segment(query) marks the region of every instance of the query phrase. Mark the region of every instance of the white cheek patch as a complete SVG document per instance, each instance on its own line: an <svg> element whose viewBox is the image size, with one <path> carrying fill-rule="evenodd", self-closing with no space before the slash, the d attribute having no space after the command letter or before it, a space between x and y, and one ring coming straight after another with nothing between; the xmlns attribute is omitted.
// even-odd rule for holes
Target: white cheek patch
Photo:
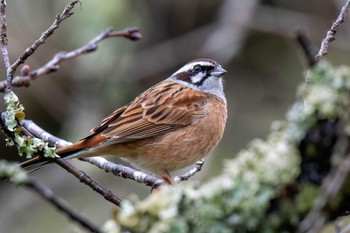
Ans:
<svg viewBox="0 0 350 233"><path fill-rule="evenodd" d="M191 79L191 83L196 84L201 82L204 76L203 77L203 73L199 73L195 76L192 76Z"/></svg>

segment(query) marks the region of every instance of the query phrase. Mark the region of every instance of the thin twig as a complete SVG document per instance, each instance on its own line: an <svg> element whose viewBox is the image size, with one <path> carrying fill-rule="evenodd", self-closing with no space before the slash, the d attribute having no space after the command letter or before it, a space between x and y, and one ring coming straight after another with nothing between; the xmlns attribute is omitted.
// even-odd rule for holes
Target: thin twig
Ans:
<svg viewBox="0 0 350 233"><path fill-rule="evenodd" d="M101 157L91 157L89 158L83 158L79 160L88 162L106 171L106 172L110 172L117 176L125 178L134 180L140 183L144 183L148 186L157 186L165 182L160 179L146 173L121 165L112 163L105 159ZM174 181L177 182L185 181L196 174L196 173L200 171L204 163L204 159L195 162L195 167L186 173L182 175L174 177Z"/></svg>
<svg viewBox="0 0 350 233"><path fill-rule="evenodd" d="M349 138L341 132L341 135L338 139L335 151L332 157L340 154L342 161L339 165L332 165L332 169L325 179L321 187L319 195L315 201L313 207L300 224L299 224L297 232L302 233L306 232L311 233L319 232L329 217L329 212L327 209L329 203L337 194L343 186L350 173L350 151ZM338 17L333 23L325 38L322 41L320 49L318 53L315 57L315 61L316 63L325 56L328 52L329 43L335 40L335 35L339 27L344 21L350 7L350 0L347 0ZM344 118L348 119L347 114Z"/></svg>
<svg viewBox="0 0 350 233"><path fill-rule="evenodd" d="M20 87L23 86L29 86L30 82L41 76L57 71L59 68L59 64L64 61L74 58L83 54L88 54L86 53L94 52L98 47L98 43L105 39L115 37L123 37L134 41L140 39L142 37L138 29L134 28L127 28L120 31L117 31L109 27L87 43L81 47L71 51L67 52L60 52L54 55L54 57L43 66L30 72L27 72L27 75L15 76L12 82L12 86ZM7 84L6 82L0 82L0 92L4 92L6 88Z"/></svg>
<svg viewBox="0 0 350 233"><path fill-rule="evenodd" d="M114 175L129 179L131 179L137 181L137 182L146 184L148 186L157 186L163 183L164 181L160 179L145 173L119 164L115 164L101 157L91 157L89 158L84 158L80 159L80 160L88 162L106 171L107 172L113 173Z"/></svg>
<svg viewBox="0 0 350 233"><path fill-rule="evenodd" d="M42 33L40 37L36 40L35 40L33 44L27 48L24 52L11 66L9 72L12 77L19 65L24 63L28 57L30 57L38 48L40 46L45 43L45 42L54 32L59 26L61 22L73 15L73 12L71 12L74 7L79 1L72 1L72 2L68 4L60 15L57 15L54 21L50 27Z"/></svg>
<svg viewBox="0 0 350 233"><path fill-rule="evenodd" d="M56 197L50 189L37 182L34 178L28 176L26 172L19 167L18 167L17 163L12 163L4 160L0 160L0 181L5 181L13 183L17 185L21 185L31 189L37 193L41 196L60 211L66 215L72 220L77 222L87 229L92 232L100 232L100 230L89 220L83 216L62 199L58 197Z"/></svg>
<svg viewBox="0 0 350 233"><path fill-rule="evenodd" d="M95 191L100 194L108 201L114 204L119 207L121 206L122 200L115 195L109 190L108 190L99 184L91 178L84 172L80 170L79 170L65 160L60 158L56 158L52 160L57 164L76 177L83 183L89 186L90 187Z"/></svg>
<svg viewBox="0 0 350 233"><path fill-rule="evenodd" d="M329 31L328 31L326 36L322 41L320 49L318 53L315 57L315 60L318 61L328 53L328 51L329 43L335 40L335 35L339 27L344 21L350 7L350 0L347 0L347 1L344 6L343 6L339 15L337 19L333 23Z"/></svg>
<svg viewBox="0 0 350 233"><path fill-rule="evenodd" d="M29 73L30 78L33 79L46 74L57 71L59 68L59 64L63 61L71 59L83 54L94 52L98 47L98 43L107 38L116 37L122 37L127 38L133 40L137 40L141 38L141 34L139 33L138 29L134 28L127 28L121 31L116 31L112 28L108 28L101 33L86 44L81 47L71 51L67 52L60 52L55 55L52 60L51 60L46 64L44 66Z"/></svg>
<svg viewBox="0 0 350 233"><path fill-rule="evenodd" d="M201 171L202 168L204 164L204 159L200 159L202 160L197 161L195 164L194 168L189 171L186 173L182 175L174 177L174 181L179 182L188 180L189 178L193 176L200 171Z"/></svg>
<svg viewBox="0 0 350 233"><path fill-rule="evenodd" d="M63 147L68 145L72 143L66 141L51 134L47 132L40 127L32 121L30 120L22 120L21 123L22 126L26 129L33 135L38 138L42 139L52 145L56 145L59 147Z"/></svg>
<svg viewBox="0 0 350 233"><path fill-rule="evenodd" d="M62 199L54 195L52 191L48 188L42 185L32 178L28 178L27 182L24 183L25 186L31 189L37 193L51 204L61 211L71 219L76 222L77 222L91 232L99 233L101 232L98 227L85 217L81 215L78 211L74 209L66 202Z"/></svg>
<svg viewBox="0 0 350 233"><path fill-rule="evenodd" d="M12 85L11 87L12 79L13 75L11 75L10 70L10 61L8 51L8 45L7 28L6 9L6 2L5 0L1 0L0 7L0 45L6 71L6 81L7 85L6 92L8 92L12 90Z"/></svg>
<svg viewBox="0 0 350 233"><path fill-rule="evenodd" d="M79 181L85 184L90 187L95 191L100 194L107 200L116 205L120 207L122 200L115 195L109 190L108 190L95 181L84 172L76 168L68 162L66 160L59 158L55 158L51 160L79 179ZM59 138L49 135L51 134L46 133L39 127L33 127L34 123L30 121L26 121L25 124L32 130L39 130L39 132L35 132L40 134L40 136L49 136L49 139L57 140ZM23 133L23 131L28 135L34 137L35 135L30 132L30 130L26 128L21 124L19 126ZM58 140L62 143L65 142L62 140ZM47 160L43 157L43 161Z"/></svg>

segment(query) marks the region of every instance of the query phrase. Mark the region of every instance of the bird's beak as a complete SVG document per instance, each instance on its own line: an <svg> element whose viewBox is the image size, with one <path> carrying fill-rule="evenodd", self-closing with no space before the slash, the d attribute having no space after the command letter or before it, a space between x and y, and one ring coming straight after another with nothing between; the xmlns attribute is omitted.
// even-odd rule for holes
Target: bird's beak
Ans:
<svg viewBox="0 0 350 233"><path fill-rule="evenodd" d="M218 77L220 77L225 74L227 73L227 71L221 67L218 67L215 69L211 72L210 71L210 75Z"/></svg>

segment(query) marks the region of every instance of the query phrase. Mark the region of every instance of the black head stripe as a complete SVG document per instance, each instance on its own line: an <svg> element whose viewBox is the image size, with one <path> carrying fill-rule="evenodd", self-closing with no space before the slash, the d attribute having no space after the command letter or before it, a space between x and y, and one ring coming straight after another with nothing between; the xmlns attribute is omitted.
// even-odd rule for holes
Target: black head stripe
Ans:
<svg viewBox="0 0 350 233"><path fill-rule="evenodd" d="M212 60L208 59L197 59L187 63L193 65L188 67L188 70L184 70L184 69L179 72L175 74L176 79L183 81L196 86L201 86L210 75L210 74L219 64Z"/></svg>
<svg viewBox="0 0 350 233"><path fill-rule="evenodd" d="M211 75L207 74L206 75L202 77L199 81L195 82L191 81L193 82L190 83L196 86L202 86L205 81L205 80Z"/></svg>
<svg viewBox="0 0 350 233"><path fill-rule="evenodd" d="M200 77L202 78L197 80L199 81L195 81L191 78L197 75L196 73L188 72L180 72L182 73L178 73L176 76L177 79L192 84L196 86L201 86L204 82L210 75L209 73L203 73L203 77Z"/></svg>

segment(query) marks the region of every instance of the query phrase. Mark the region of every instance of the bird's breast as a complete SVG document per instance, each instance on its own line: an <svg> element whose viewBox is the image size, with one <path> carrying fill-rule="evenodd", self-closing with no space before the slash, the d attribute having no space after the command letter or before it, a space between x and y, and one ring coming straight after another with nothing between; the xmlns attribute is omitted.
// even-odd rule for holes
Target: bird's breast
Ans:
<svg viewBox="0 0 350 233"><path fill-rule="evenodd" d="M191 125L172 131L162 135L147 139L141 140L136 142L126 143L121 146L124 153L124 159L138 167L152 172L157 174L162 173L166 170L170 172L180 169L193 164L207 155L218 143L224 132L227 116L226 102L216 96L212 95L207 103L202 107L200 117L196 117Z"/></svg>

